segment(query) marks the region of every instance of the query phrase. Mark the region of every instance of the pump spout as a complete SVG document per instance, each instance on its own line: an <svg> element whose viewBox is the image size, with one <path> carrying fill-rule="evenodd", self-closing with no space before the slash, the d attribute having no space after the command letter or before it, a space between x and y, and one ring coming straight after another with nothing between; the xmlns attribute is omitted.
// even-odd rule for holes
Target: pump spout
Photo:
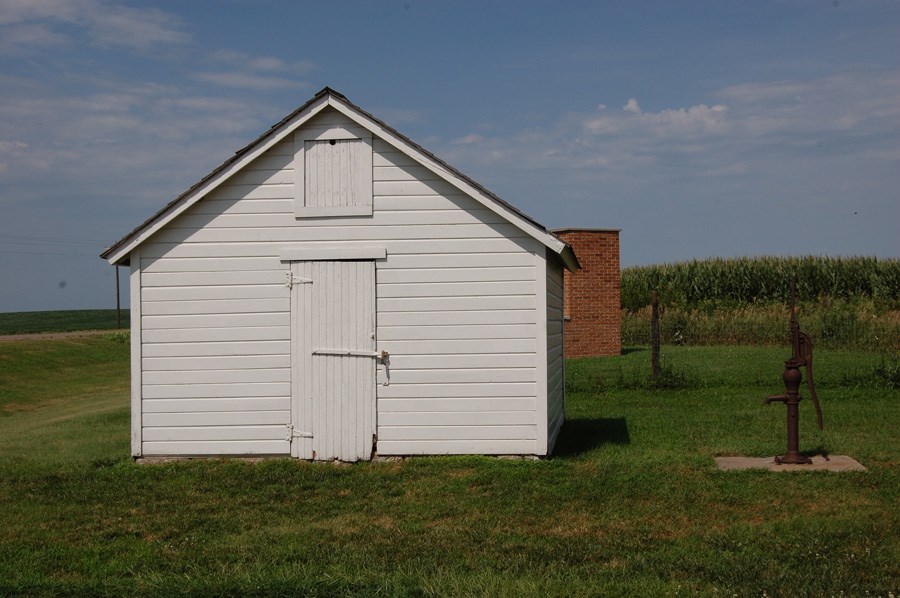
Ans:
<svg viewBox="0 0 900 598"><path fill-rule="evenodd" d="M768 405L773 402L777 401L778 402L784 402L786 403L789 399L788 395L771 395L764 400L764 405Z"/></svg>

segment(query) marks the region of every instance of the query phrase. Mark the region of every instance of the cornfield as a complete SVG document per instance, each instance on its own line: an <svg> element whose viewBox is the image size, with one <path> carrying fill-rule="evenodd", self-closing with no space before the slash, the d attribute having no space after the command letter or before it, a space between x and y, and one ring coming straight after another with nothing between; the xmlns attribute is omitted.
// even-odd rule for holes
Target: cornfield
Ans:
<svg viewBox="0 0 900 598"><path fill-rule="evenodd" d="M625 345L644 345L650 343L650 299L652 291L657 290L661 307L660 330L662 342L668 344L710 345L717 344L784 344L788 333L788 305L790 301L790 281L796 274L798 290L798 315L802 327L818 346L900 352L900 260L869 257L834 258L809 256L805 257L768 257L700 260L670 264L627 268L622 271L622 338Z"/></svg>
<svg viewBox="0 0 900 598"><path fill-rule="evenodd" d="M751 257L728 259L717 258L622 269L621 298L623 310L635 312L648 305L652 291L657 291L661 306L706 309L734 308L742 306L777 303L785 306L790 300L790 280L796 275L798 295L801 301L814 301L872 299L882 306L894 309L900 308L900 260L869 257Z"/></svg>

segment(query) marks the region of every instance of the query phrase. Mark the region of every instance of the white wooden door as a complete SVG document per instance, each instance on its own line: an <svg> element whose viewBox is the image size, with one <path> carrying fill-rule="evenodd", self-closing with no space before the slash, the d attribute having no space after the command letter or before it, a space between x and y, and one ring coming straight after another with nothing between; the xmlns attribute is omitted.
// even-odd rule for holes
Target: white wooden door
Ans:
<svg viewBox="0 0 900 598"><path fill-rule="evenodd" d="M372 455L375 430L375 274L373 261L306 261L294 263L292 268L296 302L296 351L292 454L302 459L355 461L369 459Z"/></svg>

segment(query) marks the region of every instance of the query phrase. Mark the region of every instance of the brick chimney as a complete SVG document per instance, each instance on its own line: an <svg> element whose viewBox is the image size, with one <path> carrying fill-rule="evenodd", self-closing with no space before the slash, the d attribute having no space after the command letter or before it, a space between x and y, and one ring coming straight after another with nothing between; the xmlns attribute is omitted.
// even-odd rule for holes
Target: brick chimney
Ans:
<svg viewBox="0 0 900 598"><path fill-rule="evenodd" d="M566 228L552 231L562 240L572 246L582 268L574 272L564 271L564 317L565 357L605 356L621 354L619 230L575 228Z"/></svg>

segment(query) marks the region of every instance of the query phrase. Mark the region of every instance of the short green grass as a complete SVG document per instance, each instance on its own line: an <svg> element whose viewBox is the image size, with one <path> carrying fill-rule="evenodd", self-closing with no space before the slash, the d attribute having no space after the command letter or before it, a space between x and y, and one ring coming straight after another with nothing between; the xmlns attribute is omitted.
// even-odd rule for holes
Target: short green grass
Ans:
<svg viewBox="0 0 900 598"><path fill-rule="evenodd" d="M97 310L72 310L21 312L0 313L0 335L52 332L63 332L85 330L103 330L116 328L116 309L99 309ZM120 314L120 325L127 329L129 325L129 310L123 309Z"/></svg>
<svg viewBox="0 0 900 598"><path fill-rule="evenodd" d="M762 406L763 396L782 391L780 376L786 349L731 347L663 347L667 365L679 389L655 389L647 384L648 352L638 348L620 357L569 361L569 417L553 458L535 462L477 457L439 457L347 465L299 463L285 458L253 463L234 460L189 461L150 466L133 464L128 455L128 347L117 334L90 338L0 343L0 389L11 392L0 417L0 594L183 595L714 595L887 596L900 590L900 449L897 442L900 395L869 380L881 356L862 353L817 352L817 373L826 431L815 431L810 404L802 404L802 449L853 455L870 469L862 474L717 472L712 457L722 454L770 455L784 447L784 406Z"/></svg>

